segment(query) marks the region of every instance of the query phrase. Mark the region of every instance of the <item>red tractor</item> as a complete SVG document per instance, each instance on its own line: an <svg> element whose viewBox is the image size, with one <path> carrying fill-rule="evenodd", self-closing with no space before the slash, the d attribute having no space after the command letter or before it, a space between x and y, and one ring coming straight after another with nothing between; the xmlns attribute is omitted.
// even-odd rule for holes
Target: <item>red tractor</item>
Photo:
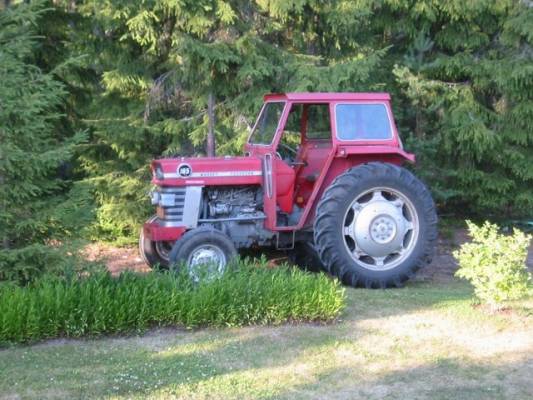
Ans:
<svg viewBox="0 0 533 400"><path fill-rule="evenodd" d="M153 182L157 187L151 194L152 204L158 207L156 215L145 223L140 238L140 252L150 266L184 265L193 273L201 266L210 265L211 272L224 270L229 260L237 254L237 250L262 246L285 250L301 263L320 268L337 277L347 285L374 288L400 286L431 259L437 236L437 218L435 206L429 191L412 173L400 166L406 162L413 163L415 156L404 151L394 122L389 95L385 93L288 93L265 95L263 106L245 147L245 156L228 156L212 158L189 158L183 157L159 159L152 162Z"/></svg>

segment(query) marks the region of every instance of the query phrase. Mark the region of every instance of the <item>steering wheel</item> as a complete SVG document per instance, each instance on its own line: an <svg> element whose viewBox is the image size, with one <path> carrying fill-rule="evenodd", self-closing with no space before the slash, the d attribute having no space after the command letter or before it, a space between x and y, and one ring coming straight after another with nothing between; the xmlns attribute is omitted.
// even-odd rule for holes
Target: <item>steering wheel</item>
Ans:
<svg viewBox="0 0 533 400"><path fill-rule="evenodd" d="M284 159L284 161L288 164L293 167L300 166L305 166L308 164L304 161L296 161L297 156L299 151L285 144L280 142L279 146L284 148L285 149L289 152L293 154L289 159ZM283 159L278 151L277 156L281 159Z"/></svg>
<svg viewBox="0 0 533 400"><path fill-rule="evenodd" d="M295 156L298 154L298 151L290 146L285 144L280 141L279 146L283 147L285 149L290 152Z"/></svg>

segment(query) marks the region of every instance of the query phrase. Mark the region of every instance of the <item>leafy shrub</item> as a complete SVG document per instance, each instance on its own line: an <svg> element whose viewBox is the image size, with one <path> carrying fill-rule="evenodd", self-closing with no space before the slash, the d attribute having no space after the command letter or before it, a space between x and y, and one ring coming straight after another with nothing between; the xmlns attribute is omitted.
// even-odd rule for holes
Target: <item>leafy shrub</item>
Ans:
<svg viewBox="0 0 533 400"><path fill-rule="evenodd" d="M498 308L504 301L521 298L528 293L528 285L531 280L531 275L528 271L525 262L531 236L525 234L516 228L512 235L499 234L497 226L488 222L480 227L467 220L469 232L474 241L462 245L459 251L454 251L454 256L458 261L460 266L455 276L466 279L474 286L476 296L482 301L490 305L492 309Z"/></svg>
<svg viewBox="0 0 533 400"><path fill-rule="evenodd" d="M247 260L235 262L220 279L193 284L186 273L151 273L144 275L125 273L116 279L105 272L94 273L86 277L62 278L55 276L46 276L30 285L22 287L6 283L0 287L0 343L24 342L61 336L74 337L125 332L135 332L142 331L152 326L179 325L190 327L209 325L220 326L236 326L248 324L278 324L288 321L326 321L336 317L344 305L344 291L340 284L323 275L310 274L285 266L275 269L268 269L264 260L255 266Z"/></svg>
<svg viewBox="0 0 533 400"><path fill-rule="evenodd" d="M49 246L38 244L33 244L20 249L11 249L8 251L0 251L0 281L13 281L21 283L27 282L43 274L44 271L52 272L58 266L62 264L65 257L61 252Z"/></svg>

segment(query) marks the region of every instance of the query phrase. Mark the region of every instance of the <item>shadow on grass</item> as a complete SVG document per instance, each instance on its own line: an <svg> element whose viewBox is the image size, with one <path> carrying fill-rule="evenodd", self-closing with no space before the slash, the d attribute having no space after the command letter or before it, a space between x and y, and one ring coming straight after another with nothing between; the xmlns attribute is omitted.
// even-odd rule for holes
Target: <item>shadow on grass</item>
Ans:
<svg viewBox="0 0 533 400"><path fill-rule="evenodd" d="M507 363L471 362L461 359L441 358L425 365L391 372L355 377L352 371L344 369L332 369L316 375L311 383L291 386L271 396L261 397L265 399L305 399L309 398L360 399L387 399L478 400L494 399L519 400L533 398L533 386L530 379L533 374L533 359L524 354L521 360Z"/></svg>
<svg viewBox="0 0 533 400"><path fill-rule="evenodd" d="M303 344L297 337L285 336L278 347L279 338L267 328L247 328L244 333L237 333L232 338L232 330L217 335L217 331L205 330L196 333L204 337L188 341L187 333L177 341L174 335L170 334L168 347L158 339L153 345L150 336L108 340L103 350L98 344L99 340L74 340L56 344L43 344L22 348L10 349L0 352L0 364L7 367L2 369L0 387L0 398L6 395L41 398L52 387L60 388L65 394L59 397L79 398L117 396L143 398L151 392L166 387L178 388L182 385L191 385L222 376L256 368L277 367L288 364L308 349L320 345L330 344L334 339L319 335L307 337ZM268 348L268 352L260 351Z"/></svg>

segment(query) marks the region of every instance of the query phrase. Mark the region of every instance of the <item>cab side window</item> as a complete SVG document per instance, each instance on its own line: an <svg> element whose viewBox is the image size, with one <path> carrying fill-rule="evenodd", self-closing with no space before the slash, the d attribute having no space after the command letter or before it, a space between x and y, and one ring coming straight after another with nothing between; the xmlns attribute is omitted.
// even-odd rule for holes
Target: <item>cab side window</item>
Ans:
<svg viewBox="0 0 533 400"><path fill-rule="evenodd" d="M341 140L386 140L392 138L392 131L388 113L385 104L337 104L335 108L337 137Z"/></svg>
<svg viewBox="0 0 533 400"><path fill-rule="evenodd" d="M281 143L289 146L295 149L300 145L301 139L301 121L303 109L303 104L293 104L289 113L284 129L283 133L281 137Z"/></svg>
<svg viewBox="0 0 533 400"><path fill-rule="evenodd" d="M306 137L309 139L331 139L331 131L329 109L329 104L311 104L307 106L307 126Z"/></svg>

